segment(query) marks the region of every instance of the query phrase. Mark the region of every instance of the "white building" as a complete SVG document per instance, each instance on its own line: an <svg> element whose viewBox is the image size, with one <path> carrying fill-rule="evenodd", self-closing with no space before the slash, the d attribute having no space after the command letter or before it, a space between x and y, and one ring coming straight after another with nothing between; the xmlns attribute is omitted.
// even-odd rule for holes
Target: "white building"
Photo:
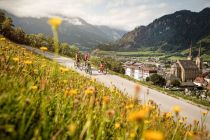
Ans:
<svg viewBox="0 0 210 140"><path fill-rule="evenodd" d="M142 75L140 69L142 68L136 68L134 71L134 79L139 80L143 79L142 78Z"/></svg>
<svg viewBox="0 0 210 140"><path fill-rule="evenodd" d="M134 78L134 79L139 80L145 80L146 78L151 76L152 74L157 73L157 70L153 67L148 67L143 65L145 64L139 63L125 63L124 68L125 66L125 75L127 75Z"/></svg>
<svg viewBox="0 0 210 140"><path fill-rule="evenodd" d="M131 78L134 74L134 68L131 66L127 66L129 67L126 67L125 71L125 75L131 76Z"/></svg>
<svg viewBox="0 0 210 140"><path fill-rule="evenodd" d="M145 79L148 77L150 77L152 75L157 73L157 70L153 67L144 67L141 69L142 73L142 78Z"/></svg>

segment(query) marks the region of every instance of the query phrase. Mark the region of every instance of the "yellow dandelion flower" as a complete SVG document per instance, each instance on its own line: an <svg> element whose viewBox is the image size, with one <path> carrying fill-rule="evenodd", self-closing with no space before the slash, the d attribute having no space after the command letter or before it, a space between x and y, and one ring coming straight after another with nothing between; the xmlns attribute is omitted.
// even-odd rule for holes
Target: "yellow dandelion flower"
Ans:
<svg viewBox="0 0 210 140"><path fill-rule="evenodd" d="M115 92L116 88L115 90L115 87L114 87L110 88L111 93L112 92Z"/></svg>
<svg viewBox="0 0 210 140"><path fill-rule="evenodd" d="M75 123L70 123L67 127L68 131L72 137L74 134L75 134L77 126Z"/></svg>
<svg viewBox="0 0 210 140"><path fill-rule="evenodd" d="M86 89L85 92L86 95L90 95L94 93L95 93L95 88L94 87L90 87Z"/></svg>
<svg viewBox="0 0 210 140"><path fill-rule="evenodd" d="M23 62L25 63L24 64L28 65L32 64L32 61L28 60L27 60Z"/></svg>
<svg viewBox="0 0 210 140"><path fill-rule="evenodd" d="M162 133L158 131L152 131L148 130L143 133L144 140L164 140L164 138L163 133Z"/></svg>
<svg viewBox="0 0 210 140"><path fill-rule="evenodd" d="M130 105L126 105L125 108L128 109L132 109L134 106L134 104L128 104Z"/></svg>
<svg viewBox="0 0 210 140"><path fill-rule="evenodd" d="M65 84L68 83L68 80L63 80L64 85Z"/></svg>
<svg viewBox="0 0 210 140"><path fill-rule="evenodd" d="M136 137L136 135L135 131L131 131L129 135L130 135L131 139L132 138Z"/></svg>
<svg viewBox="0 0 210 140"><path fill-rule="evenodd" d="M120 123L115 123L115 129L121 128L120 127Z"/></svg>
<svg viewBox="0 0 210 140"><path fill-rule="evenodd" d="M63 71L64 72L68 72L70 70L68 68L64 68Z"/></svg>
<svg viewBox="0 0 210 140"><path fill-rule="evenodd" d="M68 96L72 96L77 95L78 91L77 93L77 89L72 89L68 91L67 94Z"/></svg>
<svg viewBox="0 0 210 140"><path fill-rule="evenodd" d="M210 139L210 134L208 134L208 138Z"/></svg>
<svg viewBox="0 0 210 140"><path fill-rule="evenodd" d="M40 50L45 51L49 50L48 49L47 47L40 47Z"/></svg>
<svg viewBox="0 0 210 140"><path fill-rule="evenodd" d="M166 118L168 119L172 117L172 115L169 111L167 114L166 112Z"/></svg>
<svg viewBox="0 0 210 140"><path fill-rule="evenodd" d="M19 59L18 57L14 57L13 60L14 61L16 62L20 60Z"/></svg>
<svg viewBox="0 0 210 140"><path fill-rule="evenodd" d="M175 106L174 105L173 110L176 114L180 112L181 110L180 106Z"/></svg>
<svg viewBox="0 0 210 140"><path fill-rule="evenodd" d="M61 67L60 69L62 73L68 72L70 70L67 68L63 68Z"/></svg>
<svg viewBox="0 0 210 140"><path fill-rule="evenodd" d="M62 19L58 17L53 17L55 18L52 18L48 20L48 24L49 24L53 27L58 28L58 26L62 23Z"/></svg>
<svg viewBox="0 0 210 140"><path fill-rule="evenodd" d="M145 119L148 113L148 109L142 109L142 110L134 112L129 113L128 117L128 121L141 121Z"/></svg>
<svg viewBox="0 0 210 140"><path fill-rule="evenodd" d="M191 131L187 131L186 134L188 137L192 137L193 135L193 133Z"/></svg>
<svg viewBox="0 0 210 140"><path fill-rule="evenodd" d="M110 97L108 96L104 96L103 98L103 102L107 104L110 102Z"/></svg>
<svg viewBox="0 0 210 140"><path fill-rule="evenodd" d="M37 90L38 87L36 86L31 86L32 91L33 90Z"/></svg>
<svg viewBox="0 0 210 140"><path fill-rule="evenodd" d="M155 104L154 106L153 104L150 108L153 110L157 109L156 108Z"/></svg>
<svg viewBox="0 0 210 140"><path fill-rule="evenodd" d="M152 121L147 120L144 121L145 124L148 124Z"/></svg>
<svg viewBox="0 0 210 140"><path fill-rule="evenodd" d="M207 111L203 111L202 114L204 117L207 116L208 112Z"/></svg>

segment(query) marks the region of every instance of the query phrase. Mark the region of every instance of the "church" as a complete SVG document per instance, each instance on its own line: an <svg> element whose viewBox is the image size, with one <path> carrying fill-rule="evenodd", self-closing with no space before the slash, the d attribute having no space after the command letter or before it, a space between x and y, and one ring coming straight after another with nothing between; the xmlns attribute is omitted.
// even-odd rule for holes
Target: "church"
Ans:
<svg viewBox="0 0 210 140"><path fill-rule="evenodd" d="M192 51L192 45L189 50L189 55L187 59L188 60L176 60L178 61L171 66L170 75L171 75L179 79L180 81L185 82L190 82L194 81L197 76L202 73L202 63L201 52L201 48L199 48L197 57L196 57L195 61L193 60Z"/></svg>

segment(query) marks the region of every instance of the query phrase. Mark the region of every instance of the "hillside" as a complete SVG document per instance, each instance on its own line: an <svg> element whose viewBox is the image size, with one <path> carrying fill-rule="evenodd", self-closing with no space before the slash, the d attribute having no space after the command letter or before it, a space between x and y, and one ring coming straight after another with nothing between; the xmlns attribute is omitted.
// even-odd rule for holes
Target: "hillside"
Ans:
<svg viewBox="0 0 210 140"><path fill-rule="evenodd" d="M62 42L66 42L72 44L72 43L77 44L80 48L84 48L85 49L95 47L97 44L102 43L113 42L122 37L125 32L125 31L108 27L106 26L100 26L92 25L88 23L83 19L78 17L62 17L63 21L63 22L59 29L60 41ZM48 24L47 25L48 18L42 18L22 17L18 17L9 13L5 12L7 16L12 18L13 22L13 24L17 27L21 27L26 33L31 34L35 34L42 33L45 35L52 35L51 30Z"/></svg>
<svg viewBox="0 0 210 140"><path fill-rule="evenodd" d="M8 41L4 38L0 38L0 92L1 90L0 99L0 118L0 139L71 139L76 140L81 139L104 139L104 140L121 138L124 139L143 139L148 140L155 139L159 140L184 139L189 139L194 137L202 139L207 139L207 134L201 125L201 129L195 121L192 131L190 125L186 124L185 118L179 118L180 108L176 106L174 109L175 117L171 112L160 114L158 106L151 101L144 105L137 104L133 99L124 96L119 91L114 88L109 89L96 82L95 80L80 75L74 71L57 64L39 55L36 55L17 45ZM204 120L206 115L204 112L203 118Z"/></svg>
<svg viewBox="0 0 210 140"><path fill-rule="evenodd" d="M197 13L186 10L178 11L172 14L166 15L155 20L150 24L146 26L141 26L136 28L132 31L126 34L119 40L118 45L122 48L133 49L146 48L150 48L154 50L167 51L174 51L188 49L191 42L192 42L194 46L200 40L210 35L210 8L206 8L201 11ZM210 44L208 47L210 48Z"/></svg>

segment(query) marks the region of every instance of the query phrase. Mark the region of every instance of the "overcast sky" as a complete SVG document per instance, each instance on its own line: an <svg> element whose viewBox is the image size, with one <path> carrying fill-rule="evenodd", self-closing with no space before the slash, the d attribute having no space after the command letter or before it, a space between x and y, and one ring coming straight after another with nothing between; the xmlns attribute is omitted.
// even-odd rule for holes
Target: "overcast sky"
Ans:
<svg viewBox="0 0 210 140"><path fill-rule="evenodd" d="M99 25L106 25L124 29L130 30L140 25L146 25L151 22L155 19L163 15L172 13L176 11L185 9L195 11L197 12L201 10L206 7L210 7L210 0L0 0L0 8L6 10L11 13L17 16L23 16L40 17L58 14L66 16L74 16L80 17L92 24Z"/></svg>

